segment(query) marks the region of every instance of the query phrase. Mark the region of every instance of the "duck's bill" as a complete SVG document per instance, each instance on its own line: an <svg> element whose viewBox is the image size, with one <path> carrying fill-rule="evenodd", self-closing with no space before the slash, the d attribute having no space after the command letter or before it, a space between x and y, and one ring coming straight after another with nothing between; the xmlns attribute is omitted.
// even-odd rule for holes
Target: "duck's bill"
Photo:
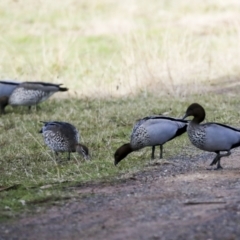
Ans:
<svg viewBox="0 0 240 240"><path fill-rule="evenodd" d="M185 114L182 119L186 119L188 116L189 115Z"/></svg>

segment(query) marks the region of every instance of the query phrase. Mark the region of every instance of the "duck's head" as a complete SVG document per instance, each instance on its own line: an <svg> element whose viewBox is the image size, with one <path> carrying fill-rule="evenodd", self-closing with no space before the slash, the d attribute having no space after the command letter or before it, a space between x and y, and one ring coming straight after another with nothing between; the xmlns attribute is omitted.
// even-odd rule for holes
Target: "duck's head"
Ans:
<svg viewBox="0 0 240 240"><path fill-rule="evenodd" d="M85 160L90 160L89 150L88 149L85 145L81 144L78 143L76 146L76 152L77 152L82 155Z"/></svg>
<svg viewBox="0 0 240 240"><path fill-rule="evenodd" d="M187 109L185 114L183 118L184 119L190 116L193 116L194 117L192 121L196 122L197 123L201 123L205 118L205 111L204 109L200 104L196 103L192 103Z"/></svg>
<svg viewBox="0 0 240 240"><path fill-rule="evenodd" d="M130 143L127 143L121 146L121 147L117 149L114 155L114 164L115 166L130 153L133 151L131 147Z"/></svg>

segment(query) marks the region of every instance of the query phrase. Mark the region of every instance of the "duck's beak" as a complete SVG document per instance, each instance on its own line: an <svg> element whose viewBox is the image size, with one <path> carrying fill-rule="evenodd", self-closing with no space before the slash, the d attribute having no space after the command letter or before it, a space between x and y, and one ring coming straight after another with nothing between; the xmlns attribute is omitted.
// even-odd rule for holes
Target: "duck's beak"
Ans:
<svg viewBox="0 0 240 240"><path fill-rule="evenodd" d="M116 167L118 163L119 163L115 158L114 164Z"/></svg>
<svg viewBox="0 0 240 240"><path fill-rule="evenodd" d="M183 117L182 119L184 119L188 117L187 112Z"/></svg>
<svg viewBox="0 0 240 240"><path fill-rule="evenodd" d="M90 156L88 155L84 155L84 159L87 160L91 160Z"/></svg>

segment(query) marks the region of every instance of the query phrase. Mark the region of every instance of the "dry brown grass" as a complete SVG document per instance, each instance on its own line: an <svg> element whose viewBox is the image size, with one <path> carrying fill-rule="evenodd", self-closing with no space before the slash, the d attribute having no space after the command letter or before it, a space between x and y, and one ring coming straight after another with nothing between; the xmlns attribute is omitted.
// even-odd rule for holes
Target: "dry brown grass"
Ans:
<svg viewBox="0 0 240 240"><path fill-rule="evenodd" d="M98 0L83 1L65 0L58 4L52 1L45 0L37 1L8 1L0 2L1 11L0 20L1 39L0 60L1 77L6 79L33 80L60 82L64 83L71 88L70 94L81 96L101 96L112 95L116 96L135 93L137 91L152 91L173 94L186 94L190 91L198 91L199 83L206 82L226 76L239 75L240 49L240 33L239 29L240 19L240 5L238 0L225 1L221 0L191 1L187 0L175 1L158 1L154 0L128 1ZM191 89L185 86L191 82Z"/></svg>

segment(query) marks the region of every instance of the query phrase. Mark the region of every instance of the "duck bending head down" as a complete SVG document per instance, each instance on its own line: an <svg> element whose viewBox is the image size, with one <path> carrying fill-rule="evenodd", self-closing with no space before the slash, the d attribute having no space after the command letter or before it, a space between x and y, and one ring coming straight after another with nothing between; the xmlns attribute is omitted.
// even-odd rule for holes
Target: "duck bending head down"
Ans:
<svg viewBox="0 0 240 240"><path fill-rule="evenodd" d="M126 143L117 149L114 155L114 164L116 165L122 160L129 154L134 151L141 149L148 146L152 146L152 153L151 158L154 159L155 146L160 146L160 159L162 158L163 144L186 132L188 122L186 120L178 119L162 116L151 116L138 120L134 126L132 131L130 143Z"/></svg>

